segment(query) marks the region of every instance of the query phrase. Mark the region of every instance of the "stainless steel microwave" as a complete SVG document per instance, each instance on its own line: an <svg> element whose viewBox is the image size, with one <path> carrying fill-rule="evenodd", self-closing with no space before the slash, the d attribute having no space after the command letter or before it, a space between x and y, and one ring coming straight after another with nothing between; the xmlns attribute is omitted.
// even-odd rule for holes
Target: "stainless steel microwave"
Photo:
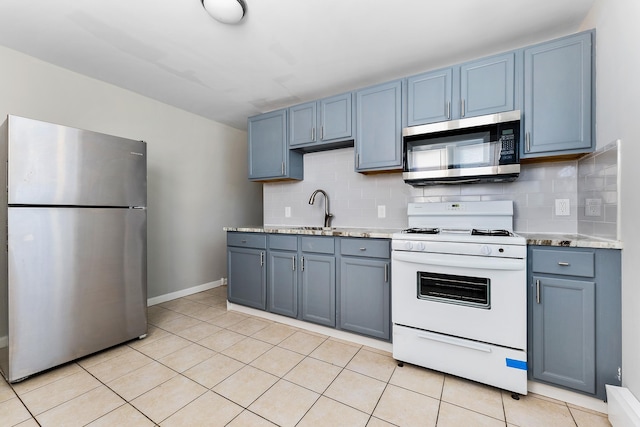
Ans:
<svg viewBox="0 0 640 427"><path fill-rule="evenodd" d="M520 141L520 110L410 127L403 129L403 178L406 183L416 186L443 184L514 181L518 176L520 171L519 149Z"/></svg>

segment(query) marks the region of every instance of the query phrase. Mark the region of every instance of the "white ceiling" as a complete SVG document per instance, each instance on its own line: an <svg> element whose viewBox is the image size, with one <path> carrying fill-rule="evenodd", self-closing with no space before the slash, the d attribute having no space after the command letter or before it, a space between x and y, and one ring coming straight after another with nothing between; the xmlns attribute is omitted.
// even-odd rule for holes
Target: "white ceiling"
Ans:
<svg viewBox="0 0 640 427"><path fill-rule="evenodd" d="M0 44L65 68L130 90L191 112L240 129L246 128L246 118L255 114L338 93L536 42L577 31L595 0L247 0L247 15L239 25L224 25L212 19L197 0L0 0Z"/></svg>

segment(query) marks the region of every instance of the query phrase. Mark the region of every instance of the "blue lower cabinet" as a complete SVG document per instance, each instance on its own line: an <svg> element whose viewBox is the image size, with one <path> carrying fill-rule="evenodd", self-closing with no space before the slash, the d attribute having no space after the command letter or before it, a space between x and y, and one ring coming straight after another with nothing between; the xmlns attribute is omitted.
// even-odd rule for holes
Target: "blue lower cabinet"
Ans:
<svg viewBox="0 0 640 427"><path fill-rule="evenodd" d="M528 250L528 267L529 287L528 310L529 338L529 379L587 394L602 400L606 399L605 384L621 386L621 255L618 249L569 248L530 246Z"/></svg>
<svg viewBox="0 0 640 427"><path fill-rule="evenodd" d="M336 301L335 260L334 255L303 254L301 260L301 319L326 326L335 327L336 323L335 316Z"/></svg>
<svg viewBox="0 0 640 427"><path fill-rule="evenodd" d="M265 250L261 249L257 249L237 247L228 247L227 252L228 288L228 301L258 309L265 310L266 306L266 271L264 267Z"/></svg>
<svg viewBox="0 0 640 427"><path fill-rule="evenodd" d="M338 325L340 329L387 341L391 340L391 304L390 239L381 239L340 238L340 263L338 289Z"/></svg>
<svg viewBox="0 0 640 427"><path fill-rule="evenodd" d="M391 337L390 239L348 238L324 236L301 236L273 233L251 233L229 232L227 236L228 298L230 302L329 327L336 328L374 338L389 341Z"/></svg>
<svg viewBox="0 0 640 427"><path fill-rule="evenodd" d="M386 340L390 340L390 298L389 261L366 258L342 257L340 265L340 287L339 328L360 334Z"/></svg>
<svg viewBox="0 0 640 427"><path fill-rule="evenodd" d="M533 378L589 393L595 393L595 373L596 369L595 350L595 285L594 281L571 280L540 276L533 276L539 297L533 307L533 349L534 355Z"/></svg>
<svg viewBox="0 0 640 427"><path fill-rule="evenodd" d="M268 305L267 310L271 312L295 318L298 314L298 274L296 266L297 262L297 252L270 250L268 254Z"/></svg>

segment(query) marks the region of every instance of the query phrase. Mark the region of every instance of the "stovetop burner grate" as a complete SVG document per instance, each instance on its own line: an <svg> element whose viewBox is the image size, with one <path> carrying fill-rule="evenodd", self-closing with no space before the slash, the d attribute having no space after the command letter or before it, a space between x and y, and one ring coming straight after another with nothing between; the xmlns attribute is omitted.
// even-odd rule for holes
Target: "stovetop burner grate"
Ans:
<svg viewBox="0 0 640 427"><path fill-rule="evenodd" d="M471 233L472 235L483 236L513 236L513 235L510 231L502 229L502 230L477 229L472 229Z"/></svg>
<svg viewBox="0 0 640 427"><path fill-rule="evenodd" d="M437 228L419 228L415 227L413 228L409 228L403 231L406 233L413 234L437 234L441 231Z"/></svg>

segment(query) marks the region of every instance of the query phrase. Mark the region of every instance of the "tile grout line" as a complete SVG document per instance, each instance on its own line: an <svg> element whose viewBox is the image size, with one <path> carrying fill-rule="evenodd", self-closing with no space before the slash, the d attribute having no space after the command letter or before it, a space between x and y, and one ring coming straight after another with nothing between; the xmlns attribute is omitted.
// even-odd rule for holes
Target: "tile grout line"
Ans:
<svg viewBox="0 0 640 427"><path fill-rule="evenodd" d="M129 405L141 414L155 425L158 425L145 414L136 407L129 402L129 401L114 390L107 384L102 381L94 375L81 365L78 366L102 384L119 397L126 403L117 407L107 413L102 415L89 423L96 421L101 418L105 416L126 405ZM139 370L145 366L138 368ZM131 349L135 351L135 349Z"/></svg>

